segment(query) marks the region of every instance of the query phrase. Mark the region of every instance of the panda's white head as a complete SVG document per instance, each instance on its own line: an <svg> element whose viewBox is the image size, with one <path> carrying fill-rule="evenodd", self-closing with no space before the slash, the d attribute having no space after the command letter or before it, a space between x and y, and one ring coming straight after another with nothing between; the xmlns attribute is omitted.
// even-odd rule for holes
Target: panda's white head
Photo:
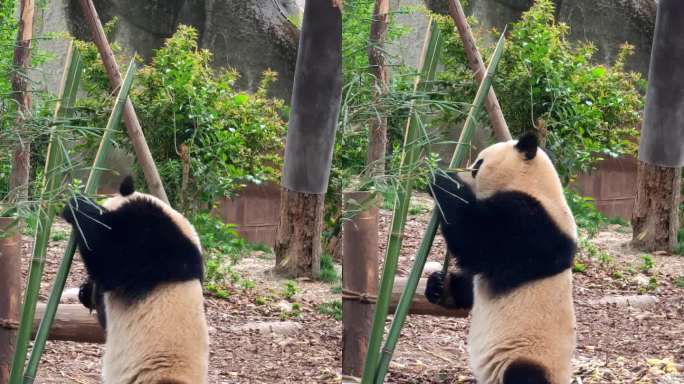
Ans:
<svg viewBox="0 0 684 384"><path fill-rule="evenodd" d="M512 140L491 145L480 152L475 160L466 172L458 172L458 179L470 187L478 199L488 198L497 193L511 191L522 192L538 200L545 208L564 232L574 237L576 232L575 222L565 200L561 181L549 156L540 148L537 135L529 131L517 140Z"/></svg>
<svg viewBox="0 0 684 384"><path fill-rule="evenodd" d="M179 282L203 278L203 263L199 238L191 223L182 215L167 204L153 196L135 191L132 177L126 177L120 186L119 194L107 199L101 206L87 198L81 197L72 199L62 213L63 218L72 225L76 234L77 244L90 277L104 291L116 291L131 298L142 297L162 283Z"/></svg>

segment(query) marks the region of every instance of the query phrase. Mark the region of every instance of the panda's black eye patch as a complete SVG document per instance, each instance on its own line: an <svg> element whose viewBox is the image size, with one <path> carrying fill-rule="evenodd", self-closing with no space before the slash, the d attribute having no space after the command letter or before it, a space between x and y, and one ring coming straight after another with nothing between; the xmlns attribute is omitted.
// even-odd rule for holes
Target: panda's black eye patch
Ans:
<svg viewBox="0 0 684 384"><path fill-rule="evenodd" d="M480 159L475 162L475 164L470 168L472 169L471 174L472 172L472 177L475 178L483 162L483 159Z"/></svg>

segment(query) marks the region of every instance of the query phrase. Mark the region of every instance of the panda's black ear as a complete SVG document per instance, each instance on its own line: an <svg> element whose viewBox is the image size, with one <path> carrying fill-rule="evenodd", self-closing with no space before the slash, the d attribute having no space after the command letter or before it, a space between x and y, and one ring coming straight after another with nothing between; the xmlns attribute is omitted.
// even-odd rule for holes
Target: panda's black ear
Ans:
<svg viewBox="0 0 684 384"><path fill-rule="evenodd" d="M537 135L532 131L527 131L524 135L520 137L515 147L519 151L523 154L526 160L531 160L536 156L539 143L539 139Z"/></svg>
<svg viewBox="0 0 684 384"><path fill-rule="evenodd" d="M135 190L134 182L132 176L128 174L123 180L120 185L119 189L119 193L123 196L127 196L132 194Z"/></svg>

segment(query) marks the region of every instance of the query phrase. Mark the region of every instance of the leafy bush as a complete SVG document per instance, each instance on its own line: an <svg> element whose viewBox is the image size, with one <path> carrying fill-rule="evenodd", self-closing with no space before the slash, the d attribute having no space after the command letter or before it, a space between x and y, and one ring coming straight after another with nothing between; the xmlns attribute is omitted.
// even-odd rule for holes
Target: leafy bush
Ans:
<svg viewBox="0 0 684 384"><path fill-rule="evenodd" d="M625 44L612 65L594 65L591 60L596 50L590 43L572 44L566 40L570 28L562 23L555 23L552 0L537 0L529 11L523 14L519 22L512 24L507 40L505 53L498 67L494 84L506 118L513 137L536 127L546 139L546 147L554 156L557 168L564 182L571 180L579 172L589 170L601 157L635 153L636 126L642 106L643 83L639 74L626 71L624 65L626 57L632 53L632 47ZM471 100L476 91L459 38L453 32L453 23L449 17L439 17L440 23L446 39L442 56L446 71L438 75L449 98L456 101ZM478 45L486 58L493 49L491 40L479 39ZM449 122L463 118L446 113L444 117Z"/></svg>
<svg viewBox="0 0 684 384"><path fill-rule="evenodd" d="M211 68L212 54L208 51L197 47L197 30L187 26L180 26L175 34L165 42L164 46L156 51L151 63L140 69L132 90L131 96L153 155L156 161L173 205L193 210L212 203L219 197L232 195L240 186L248 182L258 183L278 179L281 160L279 156L287 124L283 121L284 101L268 97L267 92L270 85L276 78L275 72L266 71L255 94L238 91L234 85L239 75L233 70L215 70ZM86 63L85 81L90 98L84 102L93 107L93 118L97 121L98 105L108 94L106 80L94 46L90 43L81 43ZM189 167L189 173L183 173L184 167Z"/></svg>

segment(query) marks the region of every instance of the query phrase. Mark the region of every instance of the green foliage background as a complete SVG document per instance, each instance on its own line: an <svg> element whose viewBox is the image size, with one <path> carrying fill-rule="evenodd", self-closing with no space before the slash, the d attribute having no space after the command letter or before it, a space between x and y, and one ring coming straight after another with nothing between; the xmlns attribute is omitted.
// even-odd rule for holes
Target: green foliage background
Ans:
<svg viewBox="0 0 684 384"><path fill-rule="evenodd" d="M0 143L3 148L11 148L11 144L6 140L8 132L10 128L10 121L7 117L12 102L10 98L11 86L10 81L10 77L12 69L13 49L15 44L17 23L16 18L16 0L4 0L0 2ZM0 152L0 197L5 196L9 191L9 177L11 169L11 152L4 150Z"/></svg>
<svg viewBox="0 0 684 384"><path fill-rule="evenodd" d="M280 153L286 128L284 102L267 96L268 87L276 78L275 72L266 71L256 93L238 91L234 86L239 74L232 70L216 70L211 67L212 54L207 50L198 48L196 29L181 25L175 34L165 42L164 46L156 51L151 63L139 70L131 96L147 140L159 169L172 205L186 209L196 210L214 203L219 197L230 196L247 182L259 183L278 179L281 165ZM107 79L94 44L80 42L86 60L85 82L88 96L80 102L89 108L93 122L102 125L110 99L107 89ZM187 149L190 167L188 188L185 195L181 194L183 159L183 148Z"/></svg>
<svg viewBox="0 0 684 384"><path fill-rule="evenodd" d="M541 129L547 140L546 147L553 155L557 169L566 183L571 180L580 172L589 170L601 157L635 153L636 129L643 106L644 83L639 74L625 70L624 61L634 48L625 44L612 65L601 65L591 62L596 49L589 43L572 43L567 40L569 27L562 23L557 23L554 18L554 3L550 0L537 0L529 11L525 12L519 21L509 26L505 53L497 71L494 86L513 137L531 129ZM439 76L443 88L452 100L471 100L476 90L465 57L462 44L455 31L451 18L438 16L446 39L442 56L445 69ZM493 39L479 35L478 46L486 58L493 48ZM460 118L447 113L442 117L448 121L455 121ZM480 30L476 20L470 19L475 31Z"/></svg>

